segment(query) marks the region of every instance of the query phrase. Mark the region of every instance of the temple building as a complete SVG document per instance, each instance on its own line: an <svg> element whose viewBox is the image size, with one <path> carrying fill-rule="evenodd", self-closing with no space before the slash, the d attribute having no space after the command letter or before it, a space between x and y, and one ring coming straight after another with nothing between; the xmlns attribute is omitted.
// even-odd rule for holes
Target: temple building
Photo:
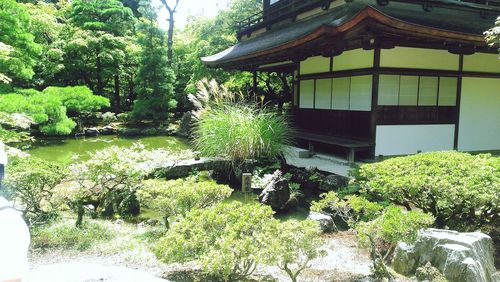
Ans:
<svg viewBox="0 0 500 282"><path fill-rule="evenodd" d="M369 157L411 154L430 151L455 150L474 152L500 150L500 61L498 57L498 46L489 46L485 41L484 32L494 26L496 18L500 15L500 0L263 0L263 11L239 23L238 44L213 56L202 58L206 66L250 71L287 72L293 75L293 120L298 131L297 138L316 145L324 144L347 152L351 162L361 152Z"/></svg>

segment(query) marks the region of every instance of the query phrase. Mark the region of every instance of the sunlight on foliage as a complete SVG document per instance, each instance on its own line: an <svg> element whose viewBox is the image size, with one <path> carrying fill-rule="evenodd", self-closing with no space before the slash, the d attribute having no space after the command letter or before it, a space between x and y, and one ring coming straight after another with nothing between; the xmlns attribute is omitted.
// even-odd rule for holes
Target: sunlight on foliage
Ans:
<svg viewBox="0 0 500 282"><path fill-rule="evenodd" d="M186 179L182 179L166 181L158 180L148 180L143 183L141 188L137 191L140 202L147 207L160 212L163 216L168 229L168 219L173 216L178 216L185 217L189 211L196 209L202 209L207 208L221 202L232 194L233 190L226 185L220 185L212 180L200 180L196 177L190 177Z"/></svg>
<svg viewBox="0 0 500 282"><path fill-rule="evenodd" d="M361 166L357 183L369 193L380 196L394 203L408 207L414 206L434 215L438 226L442 227L447 226L464 230L472 230L484 224L498 221L500 209L500 158L489 155L472 155L467 153L451 152L434 152L405 157L390 159L379 163L367 164Z"/></svg>

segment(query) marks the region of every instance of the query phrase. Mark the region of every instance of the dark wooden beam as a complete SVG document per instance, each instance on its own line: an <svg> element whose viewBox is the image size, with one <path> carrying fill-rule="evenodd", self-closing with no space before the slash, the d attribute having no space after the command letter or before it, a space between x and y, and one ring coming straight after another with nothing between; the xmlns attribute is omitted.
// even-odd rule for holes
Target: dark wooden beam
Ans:
<svg viewBox="0 0 500 282"><path fill-rule="evenodd" d="M373 69L374 71L372 83L372 87L371 116L371 140L373 144L376 144L376 130L378 122L378 107L379 85L379 73L381 52L380 48L375 48L374 53ZM371 155L374 159L375 155L375 150L371 151Z"/></svg>
<svg viewBox="0 0 500 282"><path fill-rule="evenodd" d="M455 123L454 145L454 149L458 151L459 139L460 115L461 105L462 89L463 75L464 55L460 55L459 64L459 72L460 74L457 80L457 102L456 100L457 113Z"/></svg>

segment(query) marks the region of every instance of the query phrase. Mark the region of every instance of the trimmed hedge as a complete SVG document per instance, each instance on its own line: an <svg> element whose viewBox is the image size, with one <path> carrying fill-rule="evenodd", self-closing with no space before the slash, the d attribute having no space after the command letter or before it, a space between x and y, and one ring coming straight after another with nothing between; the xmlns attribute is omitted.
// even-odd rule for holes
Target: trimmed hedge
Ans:
<svg viewBox="0 0 500 282"><path fill-rule="evenodd" d="M356 182L370 194L387 199L394 203L405 206L408 210L416 207L435 216L438 227L447 226L461 230L472 230L484 224L495 222L500 212L500 158L491 156L490 154L474 155L456 152L434 152L405 157L395 158L378 163L362 165L356 175Z"/></svg>

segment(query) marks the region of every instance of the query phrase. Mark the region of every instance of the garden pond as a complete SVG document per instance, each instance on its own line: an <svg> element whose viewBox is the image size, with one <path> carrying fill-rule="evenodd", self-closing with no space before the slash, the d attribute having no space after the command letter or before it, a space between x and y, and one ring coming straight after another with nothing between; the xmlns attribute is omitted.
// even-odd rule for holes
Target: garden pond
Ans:
<svg viewBox="0 0 500 282"><path fill-rule="evenodd" d="M38 139L31 147L28 151L31 155L48 161L68 164L76 160L87 160L92 152L112 146L128 147L135 143L140 142L148 149L164 148L174 151L180 151L189 149L189 144L186 139L170 136L138 137L102 136L101 136L99 137L58 138L50 138Z"/></svg>
<svg viewBox="0 0 500 282"><path fill-rule="evenodd" d="M140 142L148 149L157 149L162 148L170 150L174 152L190 149L189 141L183 138L172 136L132 137L110 136L101 136L97 137L58 138L45 138L39 139L26 151L31 155L51 162L55 162L65 164L69 164L76 161L80 161L89 159L91 153L97 150L101 150L111 146L127 147L131 146L135 143ZM278 218L285 220L289 219L306 220L308 213L308 209L300 207L296 211L284 214L279 214ZM239 201L245 203L250 203L258 200L256 194L247 194L237 191L226 201ZM161 219L160 216L148 209L143 209L140 216L156 219Z"/></svg>

